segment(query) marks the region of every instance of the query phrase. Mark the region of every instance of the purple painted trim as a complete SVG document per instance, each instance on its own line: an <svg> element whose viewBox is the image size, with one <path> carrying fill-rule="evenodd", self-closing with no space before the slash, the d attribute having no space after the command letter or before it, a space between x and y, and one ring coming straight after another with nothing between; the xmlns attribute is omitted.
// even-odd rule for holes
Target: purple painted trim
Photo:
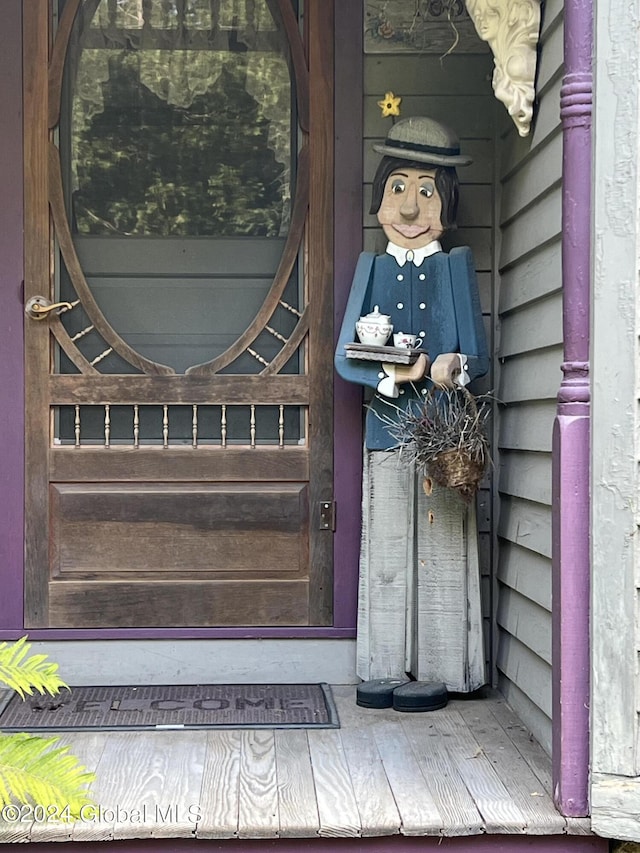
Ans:
<svg viewBox="0 0 640 853"><path fill-rule="evenodd" d="M379 838L262 839L249 841L234 839L222 840L168 839L98 842L67 842L72 849L84 853L105 853L105 843L109 853L228 853L266 853L267 849L276 853L297 853L302 850L317 853L389 853L421 853L426 850L435 853L510 853L592 853L608 853L608 840L592 836L545 836L481 835L466 837L411 837L395 836ZM29 843L29 853L51 853L51 843ZM0 851L14 851L14 844L0 844ZM56 849L66 842L56 842Z"/></svg>
<svg viewBox="0 0 640 853"><path fill-rule="evenodd" d="M337 336L362 242L362 99L359 94L363 91L362 38L362 3L335 2L335 180L334 203L335 216L334 255L334 327ZM345 382L336 376L334 383L334 490L337 518L334 546L334 626L355 628L357 597L361 512L362 439L362 393L359 387Z"/></svg>
<svg viewBox="0 0 640 853"><path fill-rule="evenodd" d="M95 640L128 639L133 640L156 639L292 639L301 638L326 639L355 638L355 628L295 628L183 628L163 629L145 628L135 629L131 628L79 629L34 629L28 631L29 639L34 640ZM17 639L25 633L25 629L4 630L0 627L0 640L8 640Z"/></svg>
<svg viewBox="0 0 640 853"><path fill-rule="evenodd" d="M0 54L0 114L2 118L2 155L0 159L0 185L3 189L0 211L0 291L3 309L0 313L0 339L2 343L2 358L0 362L0 446L2 453L0 468L0 574L2 578L2 594L0 598L0 624L8 629L19 628L23 623L24 454L24 409L23 324L24 320L22 282L24 277L23 258L23 207L22 68L22 35L21 0L6 0L2 4L2 50Z"/></svg>
<svg viewBox="0 0 640 853"><path fill-rule="evenodd" d="M565 74L561 91L561 116L563 127L563 302L564 377L558 396L557 416L554 428L553 465L553 767L555 801L560 811L567 816L588 815L590 650L589 643L590 589L590 388L589 371L590 313L592 48L592 0L564 0Z"/></svg>

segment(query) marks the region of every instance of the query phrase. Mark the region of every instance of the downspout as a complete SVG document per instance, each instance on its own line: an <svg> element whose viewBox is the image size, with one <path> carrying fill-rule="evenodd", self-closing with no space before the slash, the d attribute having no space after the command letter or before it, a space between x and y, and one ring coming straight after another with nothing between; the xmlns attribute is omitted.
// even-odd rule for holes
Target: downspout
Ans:
<svg viewBox="0 0 640 853"><path fill-rule="evenodd" d="M564 0L564 46L565 74L562 85L560 110L563 132L562 244L564 375L558 395L553 445L553 778L555 803L563 815L576 817L588 815L590 653L589 649L590 601L590 391L589 354L590 306L590 253L592 160L591 149L593 0Z"/></svg>

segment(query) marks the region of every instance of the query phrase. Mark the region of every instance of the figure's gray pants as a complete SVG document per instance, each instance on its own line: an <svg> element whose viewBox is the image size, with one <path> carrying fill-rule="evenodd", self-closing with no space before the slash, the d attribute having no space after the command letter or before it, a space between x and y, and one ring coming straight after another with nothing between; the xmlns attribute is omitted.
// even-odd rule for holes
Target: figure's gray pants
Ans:
<svg viewBox="0 0 640 853"><path fill-rule="evenodd" d="M425 494L423 479L399 458L399 451L364 451L362 532L358 604L357 673L364 680L385 677L400 677L408 672L421 681L443 681L450 691L469 692L485 684L484 650L475 506L468 507L454 492L434 485L431 494Z"/></svg>

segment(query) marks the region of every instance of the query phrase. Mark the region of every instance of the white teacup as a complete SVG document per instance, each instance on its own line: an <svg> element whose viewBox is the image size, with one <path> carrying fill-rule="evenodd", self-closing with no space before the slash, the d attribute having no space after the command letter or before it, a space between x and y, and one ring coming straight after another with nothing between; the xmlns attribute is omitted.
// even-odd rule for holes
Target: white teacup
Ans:
<svg viewBox="0 0 640 853"><path fill-rule="evenodd" d="M400 332L393 334L393 340L395 348L414 349L419 348L422 344L422 339L416 335Z"/></svg>

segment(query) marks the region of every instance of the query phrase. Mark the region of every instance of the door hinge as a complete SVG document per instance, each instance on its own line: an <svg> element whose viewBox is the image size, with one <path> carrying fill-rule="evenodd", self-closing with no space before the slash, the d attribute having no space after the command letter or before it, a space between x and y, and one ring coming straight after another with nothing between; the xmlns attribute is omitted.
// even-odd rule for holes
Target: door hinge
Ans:
<svg viewBox="0 0 640 853"><path fill-rule="evenodd" d="M336 505L335 501L321 501L319 504L319 529L335 531L336 521Z"/></svg>

